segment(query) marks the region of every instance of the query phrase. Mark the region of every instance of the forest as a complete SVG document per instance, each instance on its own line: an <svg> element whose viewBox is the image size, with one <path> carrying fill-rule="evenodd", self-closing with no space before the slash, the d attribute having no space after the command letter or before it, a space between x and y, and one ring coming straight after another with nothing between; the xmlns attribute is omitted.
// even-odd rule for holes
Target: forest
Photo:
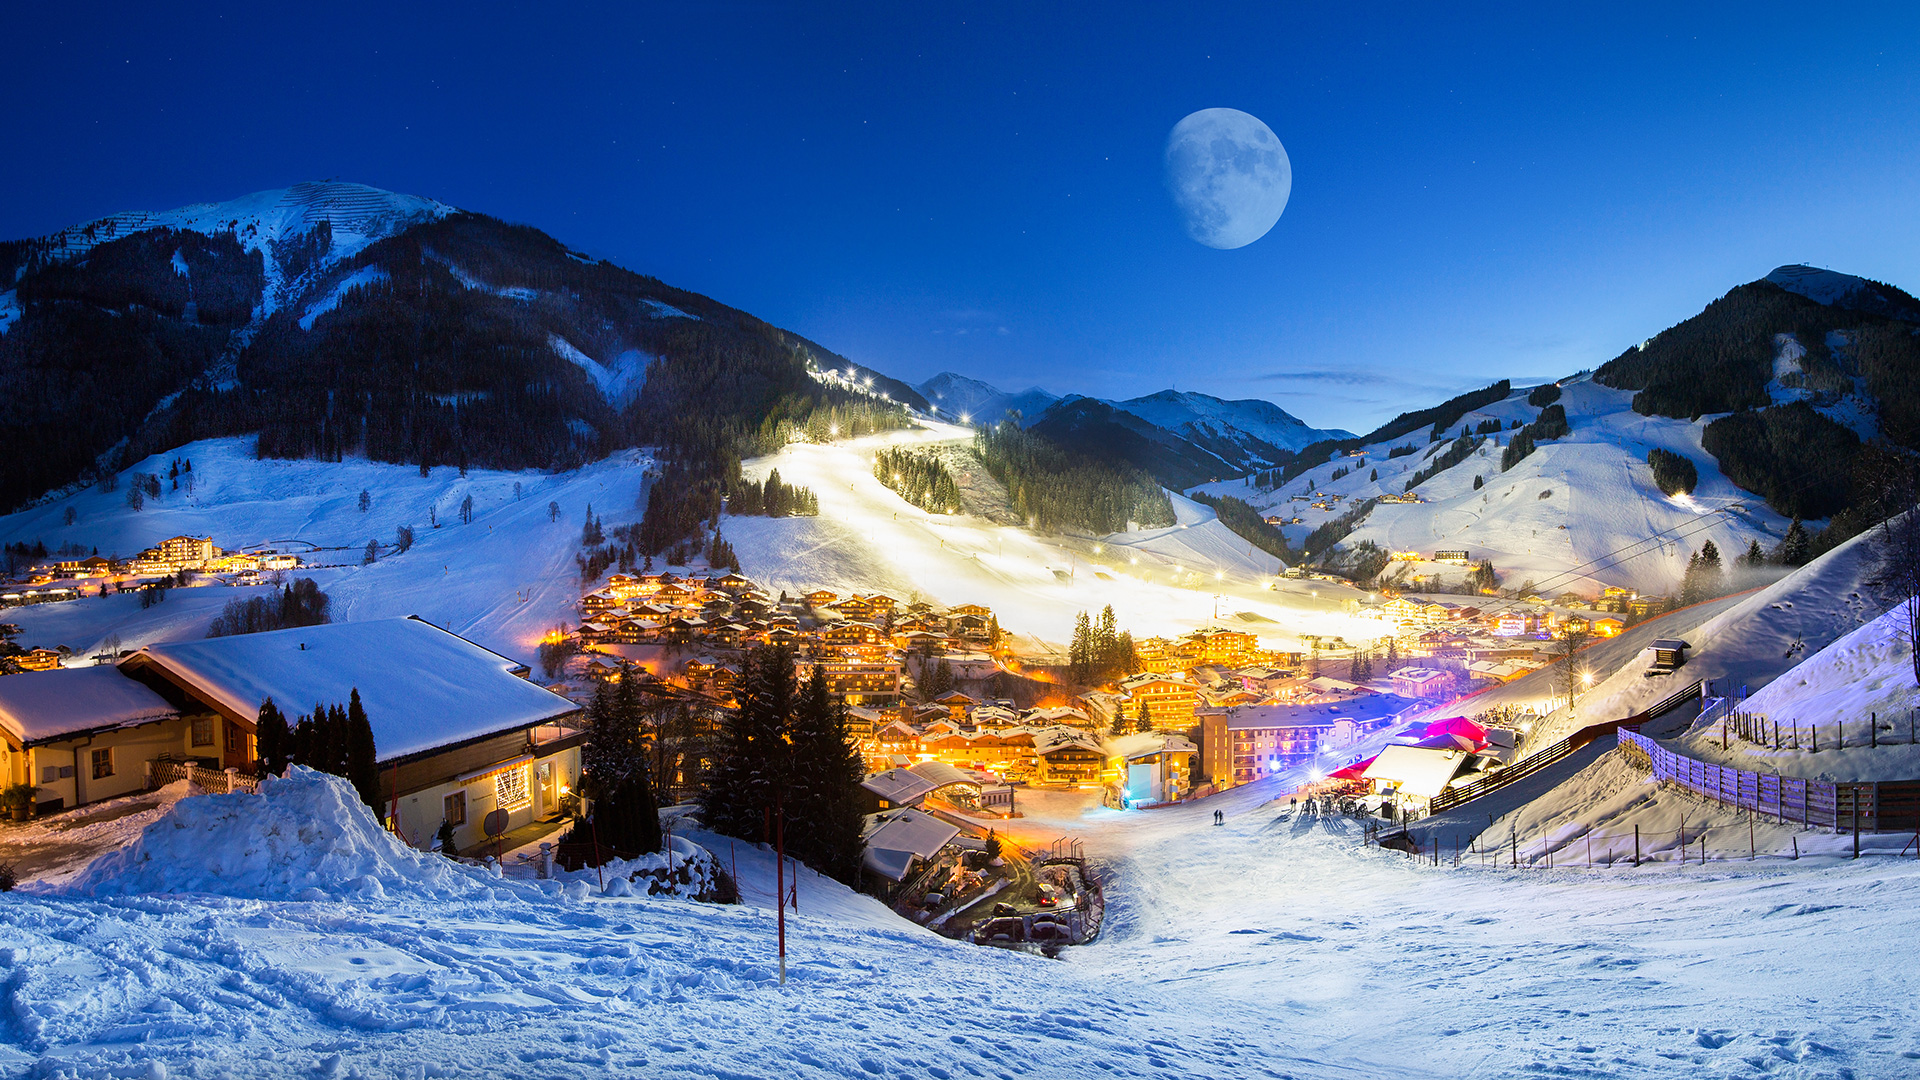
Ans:
<svg viewBox="0 0 1920 1080"><path fill-rule="evenodd" d="M873 471L875 477L909 503L926 512L936 514L955 514L961 512L962 506L958 485L951 473L935 454L903 448L886 448L875 455Z"/></svg>
<svg viewBox="0 0 1920 1080"><path fill-rule="evenodd" d="M1099 534L1168 526L1176 522L1171 501L1158 483L1144 472L1122 465L1102 462L1064 450L1041 436L1008 421L978 429L972 450L992 476L1006 487L1014 509L1036 527L1048 529L1074 529Z"/></svg>

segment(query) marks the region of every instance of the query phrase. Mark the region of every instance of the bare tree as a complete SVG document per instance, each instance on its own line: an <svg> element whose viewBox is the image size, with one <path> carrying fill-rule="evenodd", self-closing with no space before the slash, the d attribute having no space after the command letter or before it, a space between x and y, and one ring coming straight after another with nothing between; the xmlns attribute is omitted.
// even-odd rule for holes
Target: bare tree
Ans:
<svg viewBox="0 0 1920 1080"><path fill-rule="evenodd" d="M1586 644L1591 636L1588 630L1569 627L1556 636L1553 650L1560 668L1556 681L1570 713L1579 695L1586 687L1590 674L1582 670L1577 661L1577 654Z"/></svg>

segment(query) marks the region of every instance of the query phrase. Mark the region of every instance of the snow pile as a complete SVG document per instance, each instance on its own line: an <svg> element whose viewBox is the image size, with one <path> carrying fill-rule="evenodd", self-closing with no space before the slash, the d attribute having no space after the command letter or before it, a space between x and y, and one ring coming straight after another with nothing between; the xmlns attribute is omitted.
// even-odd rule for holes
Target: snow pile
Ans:
<svg viewBox="0 0 1920 1080"><path fill-rule="evenodd" d="M667 837L667 850L630 859L613 860L596 869L591 867L556 876L571 881L592 882L605 881L604 895L611 897L640 897L663 896L694 900L716 900L723 894L717 860L708 850L682 837Z"/></svg>
<svg viewBox="0 0 1920 1080"><path fill-rule="evenodd" d="M267 779L258 795L242 793L197 796L182 800L127 847L94 860L68 887L72 892L93 897L153 893L202 893L254 899L321 901L354 898L377 901L391 892L440 900L469 895L484 882L481 875L439 855L415 851L384 830L345 779L294 765L284 779Z"/></svg>

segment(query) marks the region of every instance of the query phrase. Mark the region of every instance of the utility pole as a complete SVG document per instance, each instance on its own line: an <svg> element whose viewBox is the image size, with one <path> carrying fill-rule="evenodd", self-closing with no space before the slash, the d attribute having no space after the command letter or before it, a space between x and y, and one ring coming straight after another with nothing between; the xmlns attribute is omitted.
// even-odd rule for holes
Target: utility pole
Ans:
<svg viewBox="0 0 1920 1080"><path fill-rule="evenodd" d="M785 926L786 900L784 882L783 808L777 799L774 825L776 854L776 898L778 949L779 983L783 986L786 978Z"/></svg>

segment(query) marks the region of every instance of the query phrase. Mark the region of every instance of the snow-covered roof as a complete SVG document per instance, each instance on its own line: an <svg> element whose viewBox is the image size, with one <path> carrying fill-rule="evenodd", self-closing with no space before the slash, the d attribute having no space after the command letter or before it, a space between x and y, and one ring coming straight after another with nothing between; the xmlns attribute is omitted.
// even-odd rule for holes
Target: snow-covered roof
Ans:
<svg viewBox="0 0 1920 1080"><path fill-rule="evenodd" d="M1399 745L1385 747L1363 774L1364 779L1397 782L1404 793L1430 799L1441 793L1458 773L1467 755L1458 750L1441 750Z"/></svg>
<svg viewBox="0 0 1920 1080"><path fill-rule="evenodd" d="M420 619L408 617L297 628L195 641L152 644L120 663L125 667L151 666L224 712L252 723L262 701L270 696L289 718L318 704L344 703L357 688L373 728L380 761L388 760L544 722L578 711L578 706L518 676L522 665Z"/></svg>
<svg viewBox="0 0 1920 1080"><path fill-rule="evenodd" d="M939 786L926 778L916 775L910 768L892 768L866 777L861 786L879 798L897 805L911 804Z"/></svg>
<svg viewBox="0 0 1920 1080"><path fill-rule="evenodd" d="M1074 747L1098 752L1102 749L1096 738L1086 732L1065 726L1052 726L1034 731L1033 738L1036 755L1044 755L1063 749Z"/></svg>
<svg viewBox="0 0 1920 1080"><path fill-rule="evenodd" d="M1176 733L1155 731L1135 733L1108 740L1108 751L1110 755L1130 760L1164 752L1175 753L1195 753L1198 749L1189 739Z"/></svg>
<svg viewBox="0 0 1920 1080"><path fill-rule="evenodd" d="M874 817L878 825L867 834L863 865L893 881L903 880L915 856L930 859L960 832L959 828L931 815L913 809L905 809Z"/></svg>
<svg viewBox="0 0 1920 1080"><path fill-rule="evenodd" d="M177 717L181 714L154 691L107 665L29 673L0 678L0 726L21 743L29 745L74 735Z"/></svg>

